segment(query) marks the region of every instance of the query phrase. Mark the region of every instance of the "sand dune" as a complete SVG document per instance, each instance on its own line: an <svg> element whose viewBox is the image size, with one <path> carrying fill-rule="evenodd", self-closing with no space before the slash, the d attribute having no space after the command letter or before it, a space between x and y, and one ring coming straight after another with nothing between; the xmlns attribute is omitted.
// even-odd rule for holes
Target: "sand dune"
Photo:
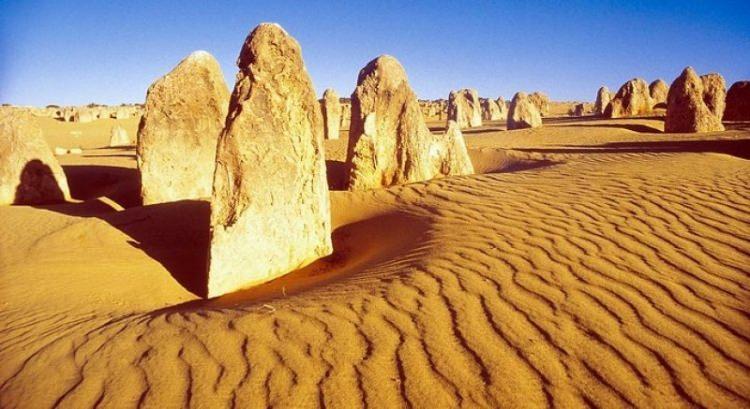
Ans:
<svg viewBox="0 0 750 409"><path fill-rule="evenodd" d="M498 122L465 133L477 174L364 192L331 191L335 251L332 256L263 286L207 301L200 299L207 235L208 202L188 201L137 207L137 177L132 149L101 149L110 129L86 136L84 156L61 156L76 203L42 207L0 207L0 407L324 407L585 407L742 407L750 404L750 171L748 129L696 135L662 135L663 122L657 119L600 120L546 120L544 128L506 132ZM326 141L329 180L338 178L347 141ZM52 145L65 143L66 128L57 133L44 128Z"/></svg>

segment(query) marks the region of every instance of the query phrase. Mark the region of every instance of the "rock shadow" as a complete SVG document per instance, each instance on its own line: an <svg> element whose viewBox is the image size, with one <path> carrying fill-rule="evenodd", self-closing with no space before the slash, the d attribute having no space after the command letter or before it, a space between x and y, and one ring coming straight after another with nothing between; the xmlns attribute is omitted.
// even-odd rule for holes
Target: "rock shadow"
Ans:
<svg viewBox="0 0 750 409"><path fill-rule="evenodd" d="M61 189L50 167L38 159L33 159L25 164L20 175L18 184L15 190L13 203L21 205L39 205L65 202L66 199L65 194Z"/></svg>
<svg viewBox="0 0 750 409"><path fill-rule="evenodd" d="M537 153L580 153L584 154L621 153L719 153L731 155L743 159L750 159L750 139L725 139L723 140L686 140L639 142L615 142L598 145L562 145L558 147L542 148L514 148L514 150Z"/></svg>
<svg viewBox="0 0 750 409"><path fill-rule="evenodd" d="M333 231L332 238L334 250L332 254L299 269L265 283L208 300L196 300L154 311L154 315L195 310L256 307L268 306L262 303L282 300L288 297L307 294L314 292L323 298L327 292L339 294L353 287L366 286L371 289L377 282L390 279L380 274L368 276L368 271L376 271L413 256L414 251L429 239L430 225L426 219L399 212L392 212L341 226Z"/></svg>
<svg viewBox="0 0 750 409"><path fill-rule="evenodd" d="M345 162L334 160L326 160L326 173L329 190L336 191L341 191L346 190L347 186L348 173L348 168Z"/></svg>
<svg viewBox="0 0 750 409"><path fill-rule="evenodd" d="M135 169L114 166L92 165L66 165L62 167L66 175L72 198L85 201L101 197L107 197L123 207L128 208L141 205L140 189L141 185L140 173Z"/></svg>

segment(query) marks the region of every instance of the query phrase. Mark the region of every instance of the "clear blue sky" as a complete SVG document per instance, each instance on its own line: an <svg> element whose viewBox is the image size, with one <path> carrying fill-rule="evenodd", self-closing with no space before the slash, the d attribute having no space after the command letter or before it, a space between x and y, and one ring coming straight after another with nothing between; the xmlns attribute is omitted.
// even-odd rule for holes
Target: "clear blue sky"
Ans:
<svg viewBox="0 0 750 409"><path fill-rule="evenodd" d="M305 61L318 93L331 86L342 96L352 93L359 69L375 56L385 53L396 56L405 67L419 98L445 98L451 88L476 87L481 96L510 98L516 90L543 90L556 100L592 100L600 84L615 89L631 77L674 79L685 65L693 65L700 73L714 71L723 74L729 83L750 77L750 1L655 1L467 2L455 1L405 2L370 2L198 1L16 1L0 0L0 102L29 105L143 102L147 87L193 50L203 49L213 54L220 62L231 89L236 71L235 61L246 34L261 21L278 22L301 43Z"/></svg>

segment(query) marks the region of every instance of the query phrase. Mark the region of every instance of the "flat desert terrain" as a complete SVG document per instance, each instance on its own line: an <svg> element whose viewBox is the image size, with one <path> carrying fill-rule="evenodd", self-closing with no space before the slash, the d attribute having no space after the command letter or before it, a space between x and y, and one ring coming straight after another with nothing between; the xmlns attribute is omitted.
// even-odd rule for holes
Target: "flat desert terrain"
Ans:
<svg viewBox="0 0 750 409"><path fill-rule="evenodd" d="M1 206L0 217L0 407L235 407L239 408L394 407L749 407L750 391L750 124L729 124L727 132L664 135L662 118L602 119L584 118L545 118L542 128L507 131L502 121L463 131L477 173L356 193L342 190L347 138L325 141L332 212L334 254L259 287L210 300L203 299L209 218L209 201L193 200L140 207L135 148L107 148L111 126L119 124L134 138L139 118L73 123L37 118L51 147L83 147L83 154L59 156L76 202L49 206ZM445 123L429 123L432 132L443 132Z"/></svg>

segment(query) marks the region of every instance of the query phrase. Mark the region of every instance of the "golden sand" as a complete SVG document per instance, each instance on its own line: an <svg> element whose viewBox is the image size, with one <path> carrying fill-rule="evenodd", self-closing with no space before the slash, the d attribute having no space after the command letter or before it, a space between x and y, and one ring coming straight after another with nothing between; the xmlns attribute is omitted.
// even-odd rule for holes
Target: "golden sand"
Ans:
<svg viewBox="0 0 750 409"><path fill-rule="evenodd" d="M112 124L121 123L133 138L138 119L74 124L40 119L50 146L84 147L84 154L61 156L76 203L42 207L0 206L0 407L329 407L585 407L747 407L750 400L750 129L693 135L662 134L663 122L655 119L607 120L546 119L544 128L506 132L500 122L464 132L478 173L367 192L331 191L335 254L265 285L209 301L196 297L204 283L209 204L202 200L137 207L138 185L133 148L104 149ZM334 189L341 176L347 138L327 142L328 175Z"/></svg>

